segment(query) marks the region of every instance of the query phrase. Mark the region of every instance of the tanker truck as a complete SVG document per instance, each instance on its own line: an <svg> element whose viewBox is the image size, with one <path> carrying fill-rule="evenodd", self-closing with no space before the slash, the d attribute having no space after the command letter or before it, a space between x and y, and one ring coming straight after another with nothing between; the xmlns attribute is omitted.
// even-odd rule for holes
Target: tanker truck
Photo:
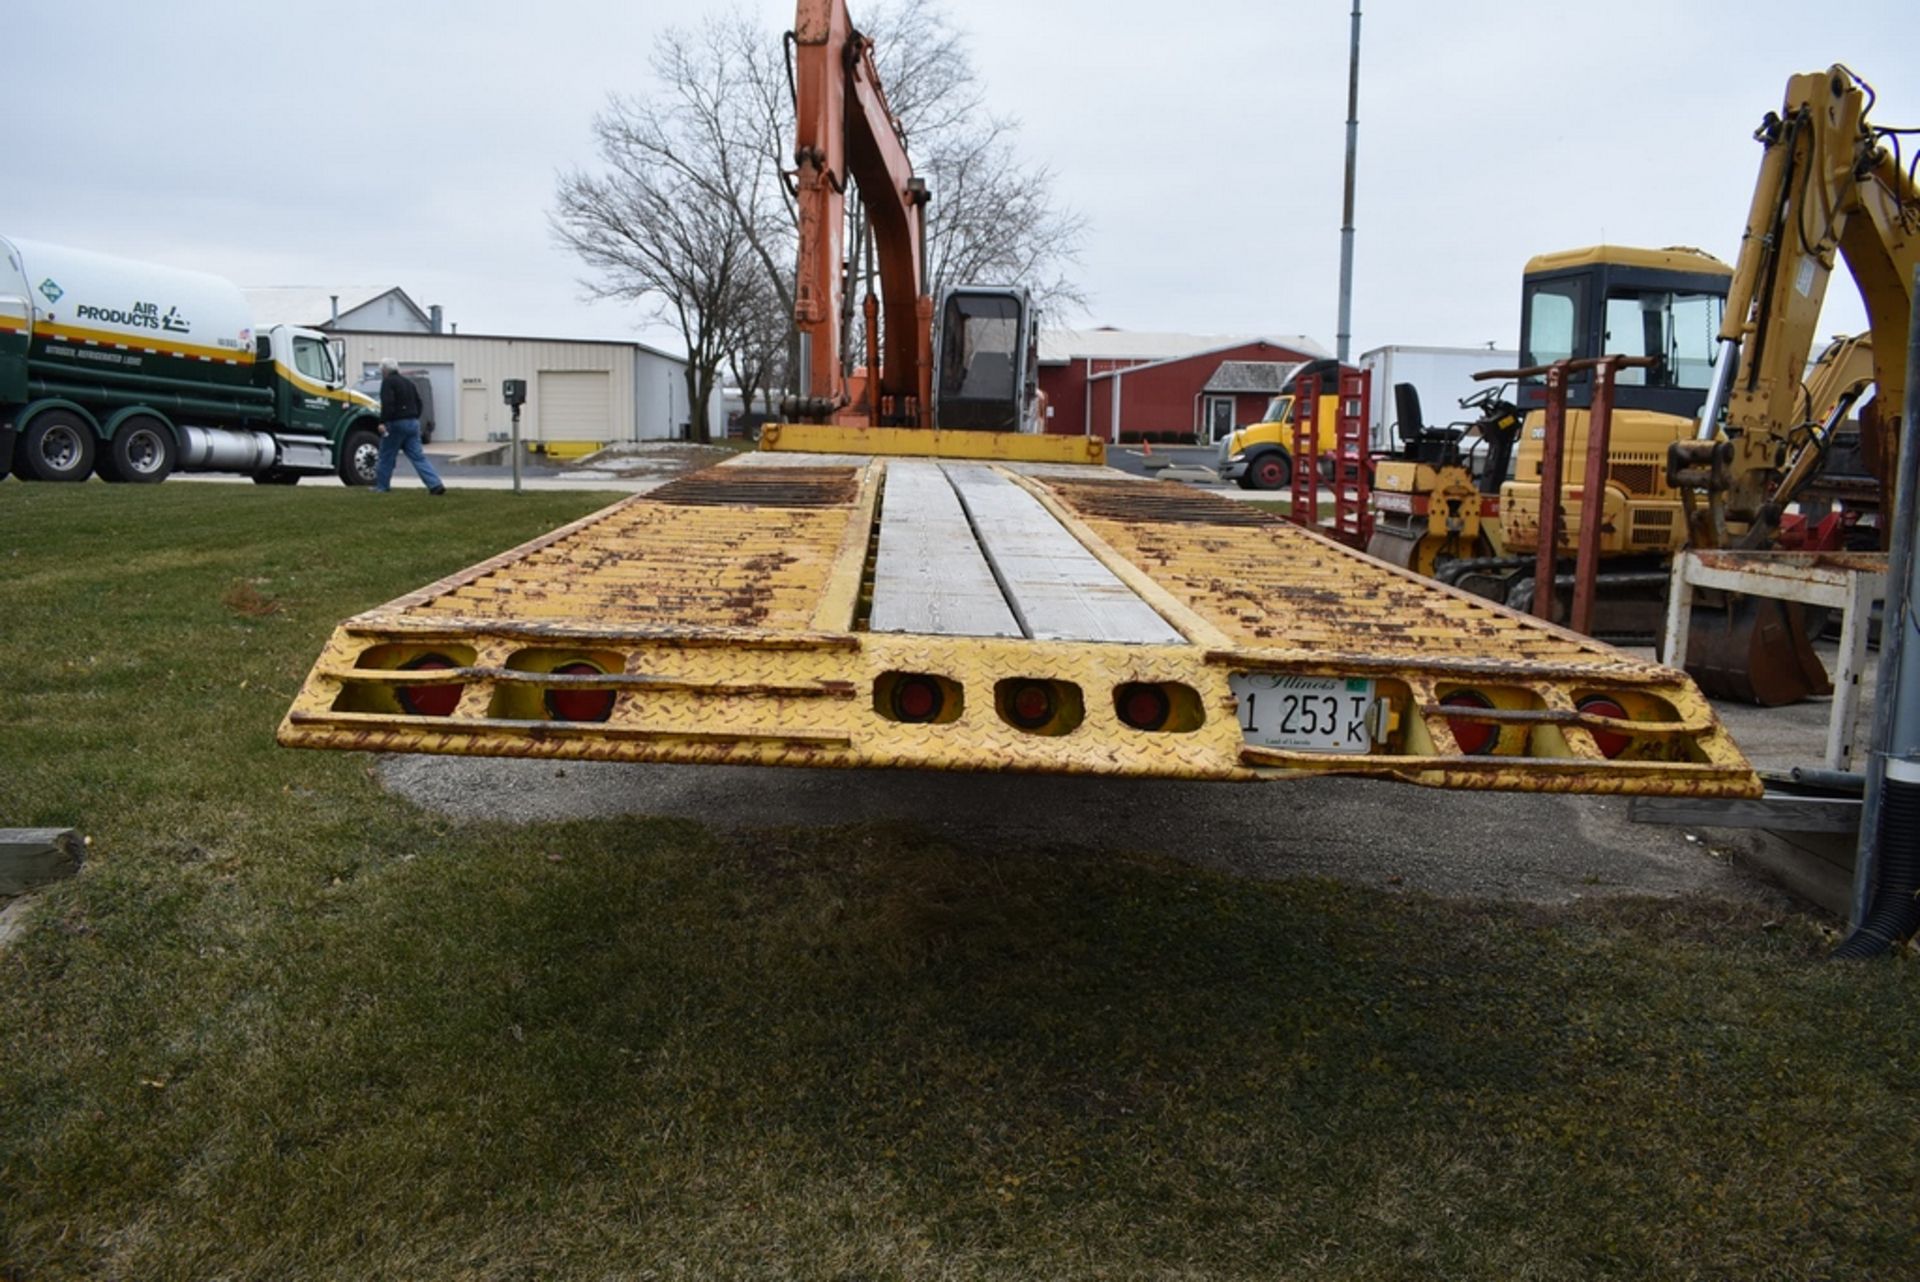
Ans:
<svg viewBox="0 0 1920 1282"><path fill-rule="evenodd" d="M348 485L371 484L378 445L378 403L347 386L338 352L323 333L282 325L255 331L241 290L218 277L20 239L0 238L0 478L8 467L23 480L78 481L95 472L108 482L159 482L175 471L240 472L263 484L294 484L303 476L337 475Z"/></svg>

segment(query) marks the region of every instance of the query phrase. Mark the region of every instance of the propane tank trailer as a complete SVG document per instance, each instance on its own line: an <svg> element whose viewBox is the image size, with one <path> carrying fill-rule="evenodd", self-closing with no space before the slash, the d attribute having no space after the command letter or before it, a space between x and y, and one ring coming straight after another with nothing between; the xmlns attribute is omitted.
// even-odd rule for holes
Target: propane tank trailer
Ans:
<svg viewBox="0 0 1920 1282"><path fill-rule="evenodd" d="M264 484L290 484L310 475L337 475L349 485L371 484L379 437L378 405L347 386L338 347L323 333L284 325L255 330L242 291L223 278L28 240L0 237L0 470L30 481L78 481L95 472L108 482L157 483L176 471L241 472Z"/></svg>

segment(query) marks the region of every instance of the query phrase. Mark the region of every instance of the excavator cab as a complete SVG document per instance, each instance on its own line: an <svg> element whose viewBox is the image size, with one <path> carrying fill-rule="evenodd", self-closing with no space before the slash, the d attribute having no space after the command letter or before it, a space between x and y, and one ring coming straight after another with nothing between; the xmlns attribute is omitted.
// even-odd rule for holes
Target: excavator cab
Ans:
<svg viewBox="0 0 1920 1282"><path fill-rule="evenodd" d="M1031 427L1037 386L1037 351L1034 341L1032 308L1027 291L1010 287L952 286L942 292L934 341L936 351L935 424L943 430L1022 431Z"/></svg>
<svg viewBox="0 0 1920 1282"><path fill-rule="evenodd" d="M1621 370L1616 376L1615 409L1670 416L1675 423L1697 419L1711 379L1715 347L1731 277L1731 268L1709 255L1683 247L1649 251L1612 245L1537 256L1524 269L1522 308L1522 366L1539 367L1562 359L1616 355L1653 357L1655 367ZM1518 400L1523 411L1541 410L1545 402L1545 379L1537 377L1521 382ZM1579 370L1570 379L1567 407L1584 409L1591 403L1591 373Z"/></svg>
<svg viewBox="0 0 1920 1282"><path fill-rule="evenodd" d="M1532 369L1565 359L1618 355L1653 358L1654 366L1617 372L1605 488L1596 498L1605 505L1601 571L1659 573L1667 557L1687 543L1687 525L1680 491L1667 480L1668 447L1692 436L1712 378L1715 347L1731 276L1729 266L1698 250L1599 246L1538 256L1527 264L1523 280L1520 365ZM1538 376L1520 381L1514 397L1526 417L1511 478L1501 489L1501 524L1507 551L1529 557L1539 542L1546 381ZM1565 530L1578 529L1586 460L1586 430L1593 389L1590 371L1577 371L1569 378L1562 483Z"/></svg>

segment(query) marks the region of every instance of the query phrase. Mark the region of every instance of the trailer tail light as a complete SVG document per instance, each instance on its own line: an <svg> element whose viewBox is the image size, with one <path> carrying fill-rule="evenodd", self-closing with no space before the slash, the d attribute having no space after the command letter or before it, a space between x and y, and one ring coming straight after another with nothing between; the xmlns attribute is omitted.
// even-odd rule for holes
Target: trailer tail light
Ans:
<svg viewBox="0 0 1920 1282"><path fill-rule="evenodd" d="M1462 753L1470 756L1490 754L1498 740L1499 729L1496 724L1449 716L1447 723ZM1440 700L1442 706L1459 708L1492 709L1494 705L1486 696L1472 690L1459 690L1447 695Z"/></svg>
<svg viewBox="0 0 1920 1282"><path fill-rule="evenodd" d="M1133 683L1117 687L1115 693L1116 711L1122 723L1132 728L1145 731L1157 731L1165 727L1172 713L1173 702L1166 689L1157 684Z"/></svg>
<svg viewBox="0 0 1920 1282"><path fill-rule="evenodd" d="M1053 719L1056 709L1055 697L1048 683L1039 681L1016 682L1006 699L1007 719L1020 729L1037 730Z"/></svg>
<svg viewBox="0 0 1920 1282"><path fill-rule="evenodd" d="M887 672L877 678L874 685L873 705L876 712L888 720L908 724L942 724L958 720L964 707L964 692L959 684L945 677L927 673Z"/></svg>
<svg viewBox="0 0 1920 1282"><path fill-rule="evenodd" d="M995 690L996 707L1003 721L1016 728L1031 733L1050 736L1065 735L1078 727L1084 719L1085 711L1080 688L1071 682L1034 678L1016 678L997 682Z"/></svg>
<svg viewBox="0 0 1920 1282"><path fill-rule="evenodd" d="M615 703L615 691L608 689L586 689L574 687L548 687L544 696L546 709L553 719L572 722L604 722L609 720ZM579 660L562 664L552 669L553 675L578 677L604 675L603 669L591 662Z"/></svg>
<svg viewBox="0 0 1920 1282"><path fill-rule="evenodd" d="M1615 700L1602 696L1593 696L1580 701L1577 705L1578 711L1588 715L1618 720L1630 720L1628 712ZM1632 736L1622 733L1603 730L1588 730L1594 742L1604 757L1611 759L1618 757L1632 742Z"/></svg>
<svg viewBox="0 0 1920 1282"><path fill-rule="evenodd" d="M455 683L398 687L396 692L399 703L407 714L417 716L444 717L452 715L458 704L465 685ZM412 659L401 666L405 671L430 671L454 669L458 666L453 660L439 653L426 653Z"/></svg>
<svg viewBox="0 0 1920 1282"><path fill-rule="evenodd" d="M944 696L937 681L926 675L910 675L899 680L894 686L891 703L895 719L909 723L926 723L935 721L943 709Z"/></svg>

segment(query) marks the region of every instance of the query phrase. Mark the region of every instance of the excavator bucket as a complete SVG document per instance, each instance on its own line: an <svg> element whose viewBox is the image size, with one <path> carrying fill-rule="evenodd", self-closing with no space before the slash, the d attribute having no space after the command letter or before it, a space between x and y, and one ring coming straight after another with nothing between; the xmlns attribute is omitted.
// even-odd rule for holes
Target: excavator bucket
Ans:
<svg viewBox="0 0 1920 1282"><path fill-rule="evenodd" d="M1771 707L1832 694L1832 685L1821 660L1812 648L1803 607L1796 603L1727 592L1721 606L1696 605L1691 617L1686 669L1706 695Z"/></svg>

